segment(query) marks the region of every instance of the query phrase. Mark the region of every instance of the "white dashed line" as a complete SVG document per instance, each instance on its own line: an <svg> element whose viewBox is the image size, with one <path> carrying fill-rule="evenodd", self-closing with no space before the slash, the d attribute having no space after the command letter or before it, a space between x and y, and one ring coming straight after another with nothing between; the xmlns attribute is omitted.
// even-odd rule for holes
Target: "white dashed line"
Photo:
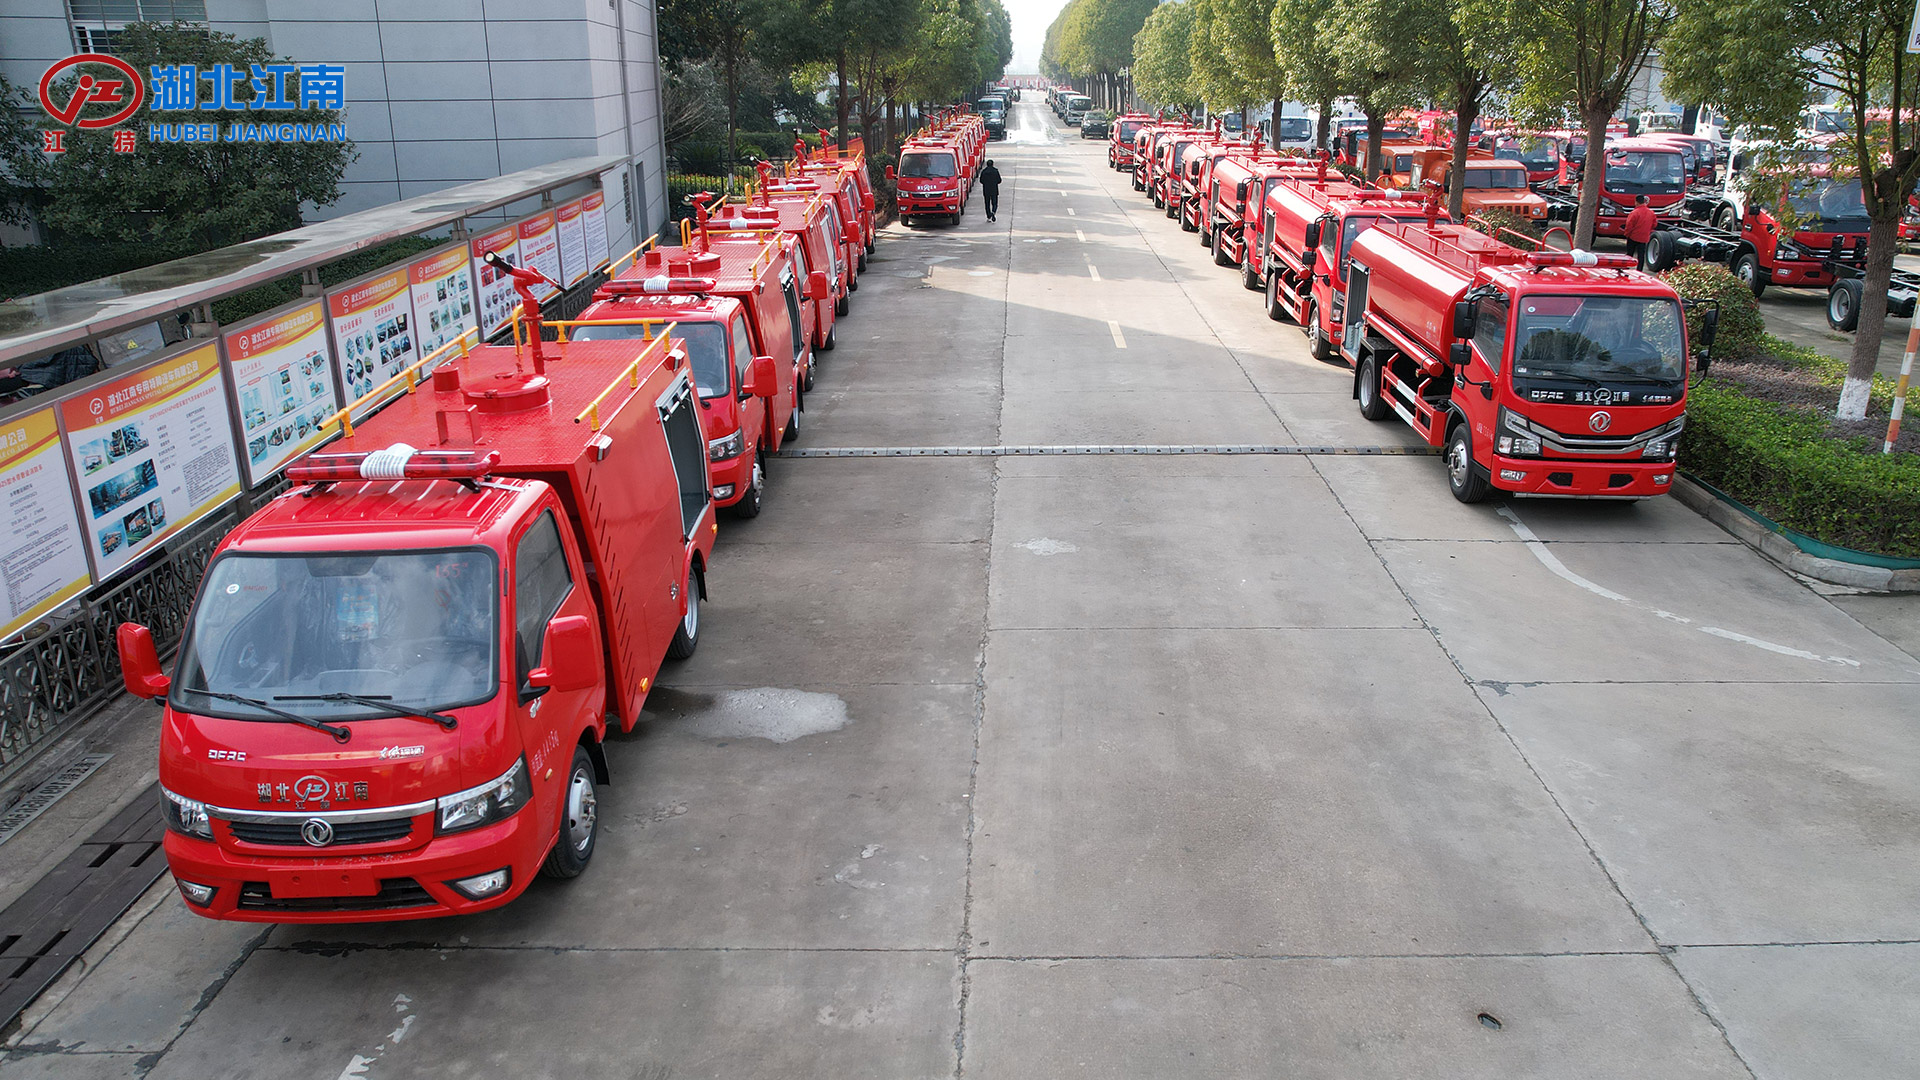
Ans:
<svg viewBox="0 0 1920 1080"><path fill-rule="evenodd" d="M1127 345L1120 326L1118 322L1114 320L1109 320L1109 326L1113 341L1116 348L1125 349Z"/></svg>
<svg viewBox="0 0 1920 1080"><path fill-rule="evenodd" d="M1088 268L1089 273L1092 280L1097 282L1101 280L1098 270L1093 264L1089 263Z"/></svg>
<svg viewBox="0 0 1920 1080"><path fill-rule="evenodd" d="M1066 213L1070 216L1076 216L1074 208L1068 207L1070 208L1066 208Z"/></svg>
<svg viewBox="0 0 1920 1080"><path fill-rule="evenodd" d="M1079 229L1075 229L1076 236L1079 241L1084 243L1086 240L1085 234Z"/></svg>

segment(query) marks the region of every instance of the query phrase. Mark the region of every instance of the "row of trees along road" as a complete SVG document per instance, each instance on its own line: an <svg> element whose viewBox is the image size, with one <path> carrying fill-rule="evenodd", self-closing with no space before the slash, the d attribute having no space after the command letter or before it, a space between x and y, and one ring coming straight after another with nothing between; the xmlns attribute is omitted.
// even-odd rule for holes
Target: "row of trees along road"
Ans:
<svg viewBox="0 0 1920 1080"><path fill-rule="evenodd" d="M1797 142L1803 108L1817 97L1836 98L1852 115L1851 131L1833 151L1834 174L1861 176L1871 225L1860 319L1838 416L1863 417L1882 335L1900 215L1920 176L1920 60L1904 53L1912 3L1896 0L1169 0L1141 17L1131 0L1072 0L1049 31L1041 69L1052 77L1091 78L1127 68L1139 97L1164 107L1206 106L1214 113L1291 100L1318 105L1318 145L1326 146L1334 101L1351 100L1367 118L1369 179L1381 172L1377 147L1389 115L1434 104L1453 113L1457 131L1492 113L1532 126L1584 128L1589 145L1604 144L1605 128L1658 55L1668 96L1713 105L1754 138ZM1600 170L1584 175L1575 243L1590 247L1599 195ZM1461 215L1466 144L1455 139L1450 211ZM1808 166L1785 162L1751 194L1766 199ZM1109 42L1135 26L1131 50L1124 55Z"/></svg>
<svg viewBox="0 0 1920 1080"><path fill-rule="evenodd" d="M735 158L734 136L741 126L743 100L767 104L805 119L817 86L827 88L842 142L852 133L870 138L883 123L890 142L903 104L954 101L968 96L979 85L999 79L1012 56L1011 21L1000 0L661 0L658 9L662 60L668 65L670 85L700 67L715 72L725 106L727 159Z"/></svg>

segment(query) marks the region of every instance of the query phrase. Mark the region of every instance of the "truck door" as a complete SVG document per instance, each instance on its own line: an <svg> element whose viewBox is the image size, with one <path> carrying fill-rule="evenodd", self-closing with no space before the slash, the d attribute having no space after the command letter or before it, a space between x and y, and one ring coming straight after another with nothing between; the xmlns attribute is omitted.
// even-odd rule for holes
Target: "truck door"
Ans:
<svg viewBox="0 0 1920 1080"><path fill-rule="evenodd" d="M791 405L796 408L800 405L799 389L803 382L804 373L810 361L810 345L803 326L801 308L796 278L790 266L782 272L781 283L791 344L793 380L790 393ZM769 350L776 358L780 355L777 344L769 341ZM784 425L786 414L782 412L781 417Z"/></svg>
<svg viewBox="0 0 1920 1080"><path fill-rule="evenodd" d="M561 752L569 754L579 729L594 719L581 714L597 707L593 690L547 690L543 695L528 683L529 672L548 663L547 625L558 615L593 615L585 590L574 588L580 578L579 555L564 539L553 508L542 511L517 542L514 558L513 616L516 690L521 708L519 722L533 780L538 785L548 766L564 772L565 759L555 766L553 758ZM560 804L538 797L535 804L549 808L541 823L542 832L554 828L552 809Z"/></svg>
<svg viewBox="0 0 1920 1080"><path fill-rule="evenodd" d="M730 347L736 392L747 385L756 352L743 314L736 314L729 328ZM747 447L777 449L774 432L770 425L767 409L756 401L741 401L738 409L741 419L743 445Z"/></svg>
<svg viewBox="0 0 1920 1080"><path fill-rule="evenodd" d="M675 379L666 392L655 402L674 470L679 504L682 541L690 539L706 511L709 500L708 477L704 441L695 412L693 387L685 375Z"/></svg>

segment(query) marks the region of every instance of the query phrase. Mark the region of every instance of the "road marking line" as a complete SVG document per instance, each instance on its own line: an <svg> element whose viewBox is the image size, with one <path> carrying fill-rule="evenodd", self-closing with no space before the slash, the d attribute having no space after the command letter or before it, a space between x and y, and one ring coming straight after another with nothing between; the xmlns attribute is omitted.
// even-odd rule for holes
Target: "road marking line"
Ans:
<svg viewBox="0 0 1920 1080"><path fill-rule="evenodd" d="M1116 348L1125 349L1127 345L1119 323L1115 320L1109 320L1109 326L1113 341Z"/></svg>
<svg viewBox="0 0 1920 1080"><path fill-rule="evenodd" d="M1098 270L1093 264L1089 263L1087 267L1092 280L1097 282L1101 280Z"/></svg>
<svg viewBox="0 0 1920 1080"><path fill-rule="evenodd" d="M1066 209L1066 213L1070 216L1077 216L1074 209L1070 207Z"/></svg>
<svg viewBox="0 0 1920 1080"><path fill-rule="evenodd" d="M1422 445L1344 446L1272 444L1135 444L1099 445L1052 444L1046 445L974 446L930 446L783 448L772 455L779 458L895 458L924 457L1128 456L1327 456L1438 457L1439 449Z"/></svg>
<svg viewBox="0 0 1920 1080"><path fill-rule="evenodd" d="M1079 241L1084 243L1086 240L1085 234L1079 229L1075 229L1076 236Z"/></svg>

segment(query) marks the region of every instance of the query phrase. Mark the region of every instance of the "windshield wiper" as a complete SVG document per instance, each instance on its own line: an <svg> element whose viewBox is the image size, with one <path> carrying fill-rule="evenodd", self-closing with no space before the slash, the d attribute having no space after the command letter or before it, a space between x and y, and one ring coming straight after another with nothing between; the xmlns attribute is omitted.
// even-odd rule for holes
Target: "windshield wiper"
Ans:
<svg viewBox="0 0 1920 1080"><path fill-rule="evenodd" d="M308 695L276 695L275 700L290 701L322 701L350 703L383 710L395 717L414 718L434 722L445 730L454 730L458 725L457 718L437 712L413 710L392 701L391 695L365 696L342 692L333 692L324 694Z"/></svg>
<svg viewBox="0 0 1920 1080"><path fill-rule="evenodd" d="M1587 376L1569 373L1565 373L1547 369L1531 368L1522 377L1528 377L1534 376L1556 378L1583 382L1593 388L1600 388L1605 385L1601 381Z"/></svg>
<svg viewBox="0 0 1920 1080"><path fill-rule="evenodd" d="M260 699L234 694L181 686L181 692L197 694L209 698L243 705L261 710L272 715L275 719L267 722L283 722L294 723L327 733L342 744L351 738L351 729L326 723L316 719L278 708Z"/></svg>

